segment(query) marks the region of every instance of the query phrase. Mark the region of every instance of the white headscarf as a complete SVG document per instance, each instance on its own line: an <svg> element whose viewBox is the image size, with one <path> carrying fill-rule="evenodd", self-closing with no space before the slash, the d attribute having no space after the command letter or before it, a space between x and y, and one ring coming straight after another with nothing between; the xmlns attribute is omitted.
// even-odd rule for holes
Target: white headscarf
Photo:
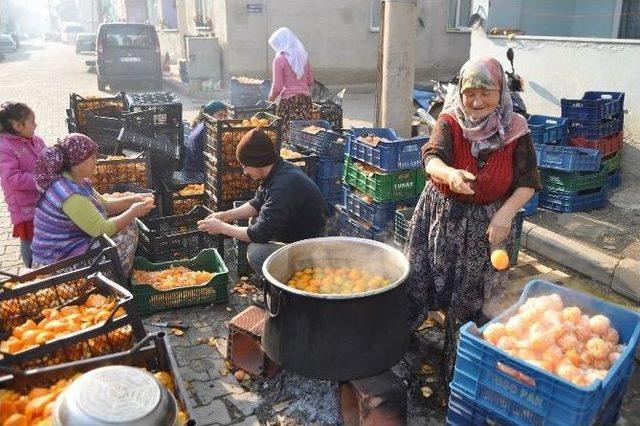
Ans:
<svg viewBox="0 0 640 426"><path fill-rule="evenodd" d="M284 53L290 66L299 80L304 76L304 69L308 61L308 55L303 45L293 32L289 29L285 27L281 27L273 33L269 39L270 46L276 51L276 55Z"/></svg>

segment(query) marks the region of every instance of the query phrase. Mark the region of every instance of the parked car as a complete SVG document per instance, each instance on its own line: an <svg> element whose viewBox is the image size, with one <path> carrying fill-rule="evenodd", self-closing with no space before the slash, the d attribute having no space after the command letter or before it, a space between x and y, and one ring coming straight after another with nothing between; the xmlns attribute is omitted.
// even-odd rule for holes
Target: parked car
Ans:
<svg viewBox="0 0 640 426"><path fill-rule="evenodd" d="M10 34L0 34L0 52L14 52L17 50L17 46L13 38Z"/></svg>
<svg viewBox="0 0 640 426"><path fill-rule="evenodd" d="M80 33L77 35L76 42L75 51L77 54L82 52L89 51L96 51L96 38L95 34L91 33Z"/></svg>
<svg viewBox="0 0 640 426"><path fill-rule="evenodd" d="M77 35L83 32L83 27L80 23L66 22L68 23L63 23L60 35L62 43L75 43Z"/></svg>
<svg viewBox="0 0 640 426"><path fill-rule="evenodd" d="M44 35L44 40L47 41L52 41L57 42L61 41L60 32L54 31L46 31Z"/></svg>
<svg viewBox="0 0 640 426"><path fill-rule="evenodd" d="M132 23L105 23L100 25L97 35L97 81L99 90L104 90L107 85L111 85L116 82L148 82L152 84L154 90L160 90L162 86L162 74L160 46L158 36L153 25Z"/></svg>

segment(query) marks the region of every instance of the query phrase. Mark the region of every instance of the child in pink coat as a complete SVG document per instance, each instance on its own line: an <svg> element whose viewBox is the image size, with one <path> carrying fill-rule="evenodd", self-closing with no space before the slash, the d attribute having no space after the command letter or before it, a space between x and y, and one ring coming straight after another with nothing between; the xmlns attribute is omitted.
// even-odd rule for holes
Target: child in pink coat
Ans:
<svg viewBox="0 0 640 426"><path fill-rule="evenodd" d="M0 184L4 193L5 201L8 206L13 227L13 237L20 238L22 259L26 267L31 267L31 242L33 238L33 218L35 210L35 204L39 197L33 173L37 157L44 150L45 146L43 139L34 134L37 126L34 113L26 104L17 102L5 102L0 105Z"/></svg>

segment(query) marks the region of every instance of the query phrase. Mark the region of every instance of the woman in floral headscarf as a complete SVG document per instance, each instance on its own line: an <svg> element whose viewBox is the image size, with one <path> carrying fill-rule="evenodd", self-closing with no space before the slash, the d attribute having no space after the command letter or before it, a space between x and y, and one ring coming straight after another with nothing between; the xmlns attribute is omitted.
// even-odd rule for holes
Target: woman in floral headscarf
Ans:
<svg viewBox="0 0 640 426"><path fill-rule="evenodd" d="M412 264L408 285L411 326L419 325L429 311L447 309L442 378L444 386L452 380L458 329L465 322L493 315L492 307L501 295L508 271L498 271L491 266L490 257L491 249L510 247L516 237L513 225L513 217L540 187L534 148L526 120L514 111L501 64L496 59L485 57L468 61L460 71L458 89L451 105L441 113L429 141L422 149L423 164L430 179L421 195L412 220L412 227L406 252Z"/></svg>
<svg viewBox="0 0 640 426"><path fill-rule="evenodd" d="M138 232L133 219L146 215L154 207L153 198L143 195L138 195L108 200L94 190L89 179L94 173L97 160L97 145L88 137L82 134L72 133L52 147L46 148L37 159L34 174L37 188L42 194L37 204L34 218L33 261L34 268L41 267L84 252L92 245L95 237L105 234L115 241L124 272L129 275L137 243Z"/></svg>

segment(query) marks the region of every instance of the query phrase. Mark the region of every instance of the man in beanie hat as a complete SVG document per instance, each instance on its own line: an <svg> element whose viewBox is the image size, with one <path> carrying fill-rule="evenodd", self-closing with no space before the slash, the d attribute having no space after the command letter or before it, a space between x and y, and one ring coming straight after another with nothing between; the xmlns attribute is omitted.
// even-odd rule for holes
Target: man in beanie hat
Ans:
<svg viewBox="0 0 640 426"><path fill-rule="evenodd" d="M175 185L203 182L205 178L203 153L205 136L204 114L210 115L217 120L223 120L227 118L227 107L223 102L217 101L211 101L203 105L191 125L191 131L184 143L185 147L185 152L182 170L173 174L173 181Z"/></svg>
<svg viewBox="0 0 640 426"><path fill-rule="evenodd" d="M214 213L198 223L199 230L214 234L223 234L249 243L247 254L248 261L254 271L261 273L262 265L269 255L285 244L304 239L322 236L324 231L327 215L326 205L322 195L315 183L301 170L293 164L284 160L277 154L269 137L262 129L258 127L246 133L237 146L236 155L244 170L244 174L261 183L254 198L241 206L227 211ZM233 221L251 219L248 227L232 226Z"/></svg>

